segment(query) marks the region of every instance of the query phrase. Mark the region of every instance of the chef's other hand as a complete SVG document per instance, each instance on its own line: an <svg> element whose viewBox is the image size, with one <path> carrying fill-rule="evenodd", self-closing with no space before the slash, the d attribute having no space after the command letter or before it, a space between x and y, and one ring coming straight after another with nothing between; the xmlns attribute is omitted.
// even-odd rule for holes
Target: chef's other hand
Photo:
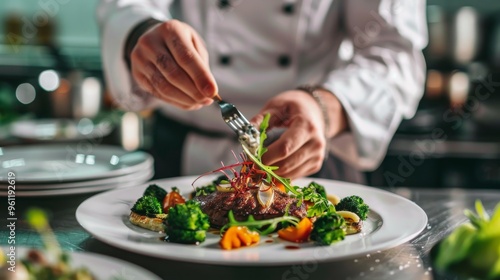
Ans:
<svg viewBox="0 0 500 280"><path fill-rule="evenodd" d="M310 175L320 170L325 156L326 139L325 138L325 122L321 106L317 102L310 94L300 90L293 90L284 92L269 100L260 113L255 116L252 120L253 123L260 124L265 114L270 113L269 129L276 127L286 127L285 132L274 142L268 146L268 150L263 156L263 162L267 165L275 165L280 168L275 172L281 176L293 179ZM332 138L346 128L346 118L342 106L336 97L331 93L325 90L318 90L321 98L325 105L329 115L330 123L328 130L327 138Z"/></svg>
<svg viewBox="0 0 500 280"><path fill-rule="evenodd" d="M210 71L208 61L208 53L202 39L193 28L182 22L175 20L170 20L154 26L140 37L131 54L131 68L133 77L140 87L160 99L177 107L187 110L195 110L212 103L212 98L217 94L217 86L214 78Z"/></svg>

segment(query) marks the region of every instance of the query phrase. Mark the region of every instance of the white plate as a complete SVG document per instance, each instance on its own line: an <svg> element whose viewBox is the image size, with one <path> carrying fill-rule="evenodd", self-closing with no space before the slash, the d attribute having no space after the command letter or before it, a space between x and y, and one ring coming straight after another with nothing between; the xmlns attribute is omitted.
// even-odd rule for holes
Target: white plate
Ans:
<svg viewBox="0 0 500 280"><path fill-rule="evenodd" d="M90 180L127 174L146 168L152 165L153 159L149 154L139 151L129 152L115 146L111 146L96 144L89 142L83 142L78 144L56 145L37 145L0 148L0 182L6 183L8 179L8 175L10 171L15 172L15 181L19 183L61 183L77 181Z"/></svg>
<svg viewBox="0 0 500 280"><path fill-rule="evenodd" d="M328 193L336 194L342 197L353 195L360 195L371 208L369 218L365 221L362 233L355 235L347 236L345 240L330 246L318 246L311 243L299 244L299 250L288 250L284 246L297 244L284 241L274 236L270 237L262 236L258 246L229 251L220 250L218 243L220 238L217 234L207 233L207 240L199 246L167 243L160 240L161 234L138 228L128 222L129 210L141 195L147 186L116 190L94 196L81 203L76 212L76 217L79 223L96 238L104 242L126 250L151 256L175 260L203 263L230 265L285 265L301 263L344 259L394 247L404 243L415 237L423 230L427 223L427 217L424 211L416 204L395 194L375 188L335 181L320 179L313 180L324 185ZM177 186L185 196L192 191L191 184L195 177L181 177L151 182L160 185L168 190L173 186ZM312 179L306 178L294 181L294 184L303 186L309 183ZM202 185L212 178L205 178L197 184ZM266 240L274 240L268 244Z"/></svg>
<svg viewBox="0 0 500 280"><path fill-rule="evenodd" d="M72 119L40 119L36 120L21 120L12 123L10 130L11 135L20 138L39 141L72 141L90 139L102 138L110 133L113 127L110 122L102 122L95 124L89 119L74 120Z"/></svg>
<svg viewBox="0 0 500 280"><path fill-rule="evenodd" d="M138 170L132 173L124 175L114 177L92 180L75 182L61 183L34 184L16 183L16 190L23 191L36 190L59 189L64 189L77 188L99 186L111 184L117 184L126 183L132 181L142 180L143 177L150 176L146 178L148 180L150 179L153 171L153 167L151 163L151 165L142 170ZM7 190L10 184L0 183L0 190Z"/></svg>
<svg viewBox="0 0 500 280"><path fill-rule="evenodd" d="M143 268L131 263L118 259L107 256L85 252L68 252L71 259L71 267L76 268L85 267L96 277L101 280L110 280L114 279L133 280L139 279L160 280L161 278ZM26 256L29 250L28 248L22 247L16 247L16 254L18 257L18 261ZM3 247L4 253L7 253L7 248Z"/></svg>
<svg viewBox="0 0 500 280"><path fill-rule="evenodd" d="M142 174L133 180L123 182L101 185L75 188L63 189L54 189L32 190L23 190L15 189L15 195L19 197L32 197L70 195L100 192L117 188L125 188L141 186L153 176L154 172L151 171L146 173ZM8 196L8 190L0 191L0 196Z"/></svg>

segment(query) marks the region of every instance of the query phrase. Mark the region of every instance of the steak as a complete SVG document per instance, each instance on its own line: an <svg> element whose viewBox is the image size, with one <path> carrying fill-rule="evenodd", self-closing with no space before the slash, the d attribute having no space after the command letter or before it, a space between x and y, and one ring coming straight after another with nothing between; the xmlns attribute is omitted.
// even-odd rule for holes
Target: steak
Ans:
<svg viewBox="0 0 500 280"><path fill-rule="evenodd" d="M258 189L253 189L243 192L221 192L217 191L208 195L195 197L194 200L199 202L203 212L208 215L212 226L219 228L228 223L228 213L231 209L237 221L247 220L249 215L253 215L256 220L261 220L284 216L286 207L290 204L288 214L295 217L300 218L306 217L306 208L303 202L299 208L297 205L297 199L291 197L285 193L275 189L273 202L268 208L264 208L258 201L257 196Z"/></svg>

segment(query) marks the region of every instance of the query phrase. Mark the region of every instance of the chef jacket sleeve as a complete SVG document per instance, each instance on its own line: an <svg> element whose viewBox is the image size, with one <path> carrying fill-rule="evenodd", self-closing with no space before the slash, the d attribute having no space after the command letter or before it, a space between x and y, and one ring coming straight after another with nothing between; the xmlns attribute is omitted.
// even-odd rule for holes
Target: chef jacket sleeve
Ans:
<svg viewBox="0 0 500 280"><path fill-rule="evenodd" d="M139 88L132 78L125 58L125 46L129 34L137 25L146 20L153 18L161 21L165 21L172 18L168 12L173 0L101 0L97 8L97 16L101 31L101 42L103 62L106 83L118 106L127 110L136 111L155 106L158 101Z"/></svg>
<svg viewBox="0 0 500 280"><path fill-rule="evenodd" d="M361 170L372 170L378 167L385 155L390 141L403 118L410 118L414 115L423 91L425 76L425 62L421 51L427 43L427 32L425 18L425 0L381 0L377 1L355 0L344 0L343 5L343 24L348 40L353 44L353 54L351 59L341 66L334 68L327 76L322 86L334 93L342 104L347 115L350 130L333 139L329 146L331 152L346 162Z"/></svg>

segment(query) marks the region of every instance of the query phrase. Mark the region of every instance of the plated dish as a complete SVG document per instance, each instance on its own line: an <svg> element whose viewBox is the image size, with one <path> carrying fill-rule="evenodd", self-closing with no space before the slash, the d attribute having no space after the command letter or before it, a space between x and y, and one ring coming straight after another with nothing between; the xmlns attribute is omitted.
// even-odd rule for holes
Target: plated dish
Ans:
<svg viewBox="0 0 500 280"><path fill-rule="evenodd" d="M362 232L356 235L349 235L342 241L329 246L318 246L310 242L300 244L282 240L275 233L261 238L258 246L228 251L220 249L219 244L220 237L218 233L207 232L206 241L198 245L168 243L161 240L166 234L149 231L133 225L129 220L130 211L137 199L141 196L148 185L125 189L115 190L94 196L82 203L77 210L76 215L78 222L88 231L98 239L111 245L141 254L169 259L203 263L233 265L280 265L302 263L306 261L322 261L343 259L393 247L410 240L421 232L427 223L427 216L421 208L412 202L395 194L374 188L353 184L321 179L313 179L324 187L327 192L343 197L354 195L362 197L370 207L370 213L363 226ZM197 177L182 177L157 181L155 183L167 189L174 186L178 187L181 194L187 198L193 190L191 184ZM312 179L294 180L294 185L306 186ZM202 185L211 182L213 178L202 178L198 184Z"/></svg>

